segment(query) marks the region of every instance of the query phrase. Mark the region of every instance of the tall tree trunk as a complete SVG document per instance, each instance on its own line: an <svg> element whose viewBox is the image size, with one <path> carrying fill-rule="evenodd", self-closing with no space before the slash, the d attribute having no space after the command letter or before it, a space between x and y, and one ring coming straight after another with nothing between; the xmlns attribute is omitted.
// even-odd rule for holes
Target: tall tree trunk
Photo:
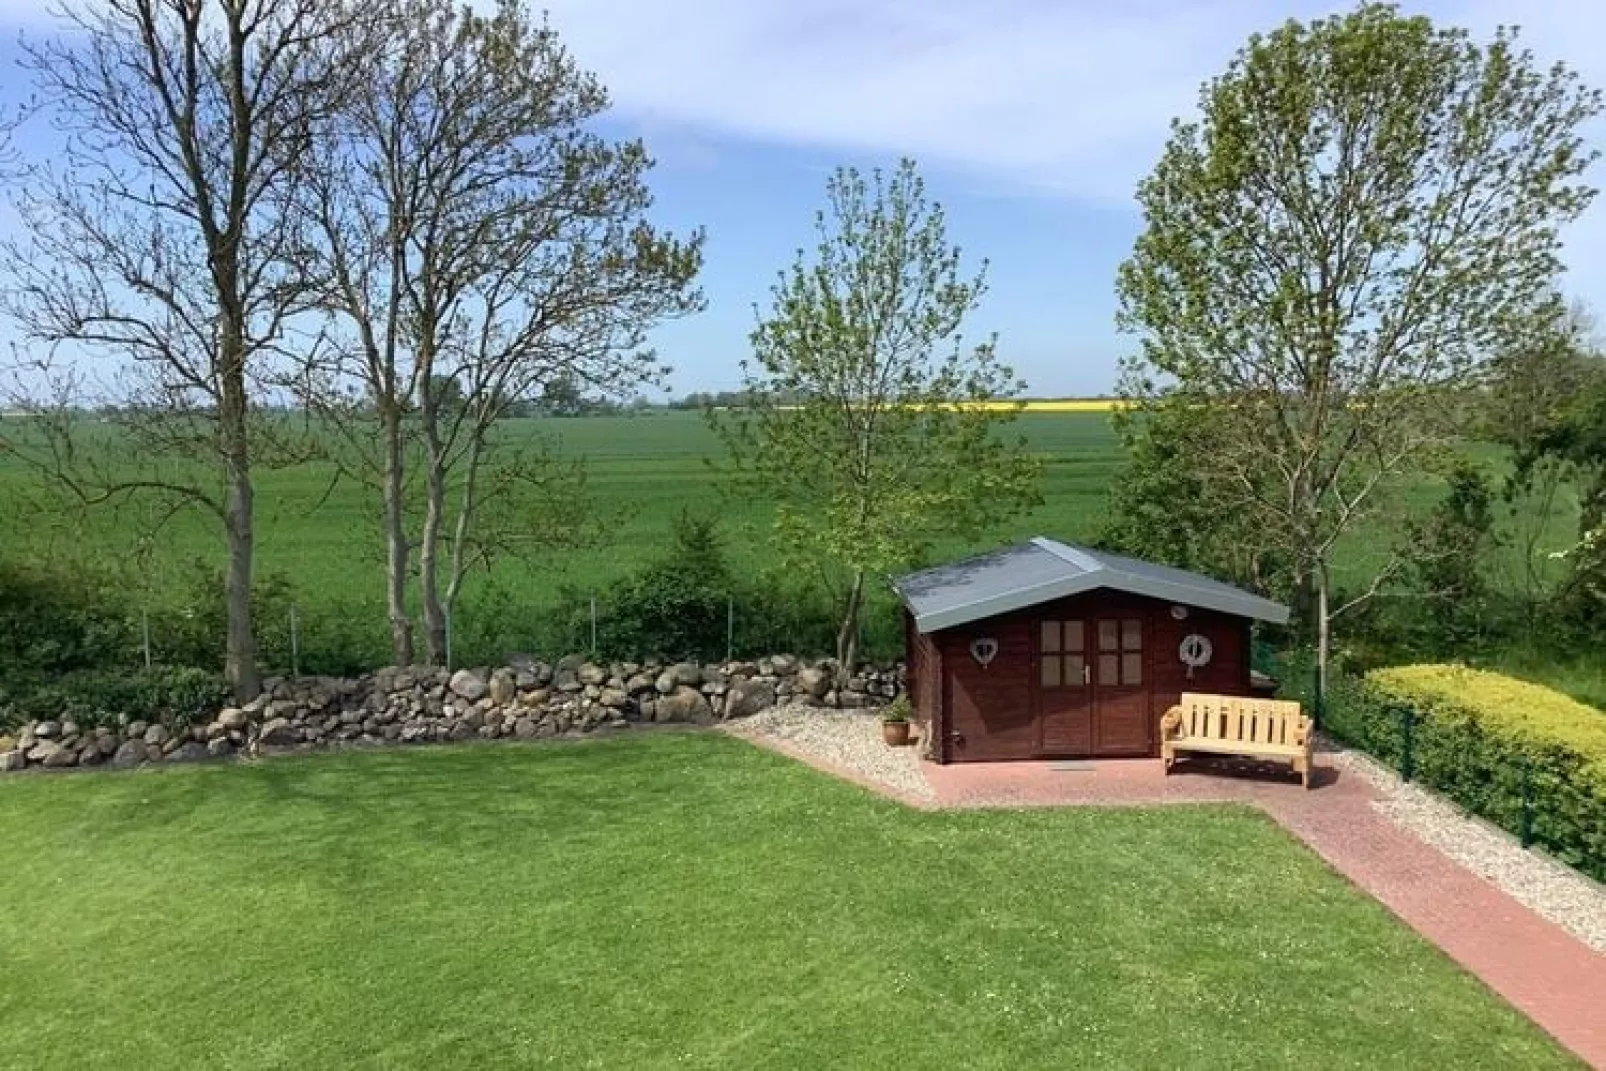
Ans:
<svg viewBox="0 0 1606 1071"><path fill-rule="evenodd" d="M385 527L387 550L387 609L391 628L394 662L399 666L411 665L414 660L413 622L406 605L406 587L410 562L410 554L405 526L404 457L400 413L395 405L382 406L386 444L384 486Z"/></svg>
<svg viewBox="0 0 1606 1071"><path fill-rule="evenodd" d="M261 693L251 602L254 543L254 491L251 480L246 418L247 408L241 343L238 337L229 338L232 325L224 324L221 342L224 353L220 371L220 432L225 480L224 523L227 545L227 566L225 578L226 632L224 675L237 701L247 702Z"/></svg>
<svg viewBox="0 0 1606 1071"><path fill-rule="evenodd" d="M836 682L839 688L845 685L856 669L859 644L859 624L863 598L865 575L861 569L854 572L853 581L845 604L843 618L839 628L836 646L838 666Z"/></svg>
<svg viewBox="0 0 1606 1071"><path fill-rule="evenodd" d="M484 432L476 426L468 454L463 460L463 483L458 512L455 522L444 603L448 613L454 608L468 568L467 549L477 506L478 472L484 453Z"/></svg>
<svg viewBox="0 0 1606 1071"><path fill-rule="evenodd" d="M439 582L439 549L444 519L446 488L444 461L432 447L426 475L426 509L420 544L420 583L428 662L435 665L445 665L447 661L447 626L446 608L441 598Z"/></svg>
<svg viewBox="0 0 1606 1071"><path fill-rule="evenodd" d="M1326 563L1317 563L1315 571L1316 595L1317 654L1317 710L1323 713L1329 689L1330 653L1331 643L1329 607L1329 578Z"/></svg>

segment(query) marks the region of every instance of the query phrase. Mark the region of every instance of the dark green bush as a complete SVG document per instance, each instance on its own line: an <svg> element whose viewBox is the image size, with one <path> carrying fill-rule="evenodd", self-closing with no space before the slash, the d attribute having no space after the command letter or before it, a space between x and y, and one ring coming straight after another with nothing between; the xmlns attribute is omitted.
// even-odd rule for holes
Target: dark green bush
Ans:
<svg viewBox="0 0 1606 1071"><path fill-rule="evenodd" d="M123 720L162 720L179 727L210 718L227 700L228 690L219 673L191 667L156 666L151 669L79 670L48 679L37 677L8 680L0 690L0 726L13 726L30 719L71 719L85 726L111 725Z"/></svg>
<svg viewBox="0 0 1606 1071"><path fill-rule="evenodd" d="M1520 837L1527 820L1532 842L1588 875L1606 881L1606 776L1598 763L1568 744L1491 719L1466 703L1387 689L1365 678L1335 674L1326 697L1323 728L1337 739L1372 755L1486 820Z"/></svg>
<svg viewBox="0 0 1606 1071"><path fill-rule="evenodd" d="M117 579L83 565L68 566L50 562L0 561L0 678L17 674L54 674L126 661L138 650L137 622L131 619Z"/></svg>

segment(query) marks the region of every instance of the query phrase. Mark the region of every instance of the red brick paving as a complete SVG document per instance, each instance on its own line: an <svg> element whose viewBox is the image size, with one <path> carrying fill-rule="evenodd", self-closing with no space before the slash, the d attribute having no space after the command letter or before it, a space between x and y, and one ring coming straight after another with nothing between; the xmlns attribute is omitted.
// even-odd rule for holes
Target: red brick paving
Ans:
<svg viewBox="0 0 1606 1071"><path fill-rule="evenodd" d="M1080 763L1025 762L923 765L935 802L887 792L915 806L956 808L1075 805L1120 805L1238 800L1260 806L1343 875L1377 899L1593 1067L1606 1069L1606 957L1423 841L1388 821L1372 805L1377 793L1363 779L1320 767L1311 790L1304 790L1283 770L1251 764L1182 765L1167 778L1158 760L1115 760ZM777 749L824 770L886 793L885 787L790 748Z"/></svg>

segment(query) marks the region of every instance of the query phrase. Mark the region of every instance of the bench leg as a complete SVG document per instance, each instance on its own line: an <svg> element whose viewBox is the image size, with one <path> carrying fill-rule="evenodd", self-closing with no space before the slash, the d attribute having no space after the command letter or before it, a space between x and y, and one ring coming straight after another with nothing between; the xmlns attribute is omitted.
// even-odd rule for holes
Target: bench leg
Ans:
<svg viewBox="0 0 1606 1071"><path fill-rule="evenodd" d="M1303 788L1308 791L1310 787L1311 765L1310 759L1307 757L1301 760L1296 760L1295 765L1295 769L1299 772Z"/></svg>

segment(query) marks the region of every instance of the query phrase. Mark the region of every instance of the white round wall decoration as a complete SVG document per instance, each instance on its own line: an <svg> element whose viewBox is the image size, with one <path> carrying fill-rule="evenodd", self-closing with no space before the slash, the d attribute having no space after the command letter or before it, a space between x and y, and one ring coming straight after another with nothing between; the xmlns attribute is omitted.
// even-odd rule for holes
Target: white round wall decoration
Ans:
<svg viewBox="0 0 1606 1071"><path fill-rule="evenodd" d="M999 645L996 639L989 637L974 639L970 644L970 652L978 664L986 668L998 653Z"/></svg>
<svg viewBox="0 0 1606 1071"><path fill-rule="evenodd" d="M1185 637L1179 646L1179 658L1187 668L1187 676L1191 679L1196 669L1208 665L1213 655L1213 645L1208 637L1195 633Z"/></svg>

